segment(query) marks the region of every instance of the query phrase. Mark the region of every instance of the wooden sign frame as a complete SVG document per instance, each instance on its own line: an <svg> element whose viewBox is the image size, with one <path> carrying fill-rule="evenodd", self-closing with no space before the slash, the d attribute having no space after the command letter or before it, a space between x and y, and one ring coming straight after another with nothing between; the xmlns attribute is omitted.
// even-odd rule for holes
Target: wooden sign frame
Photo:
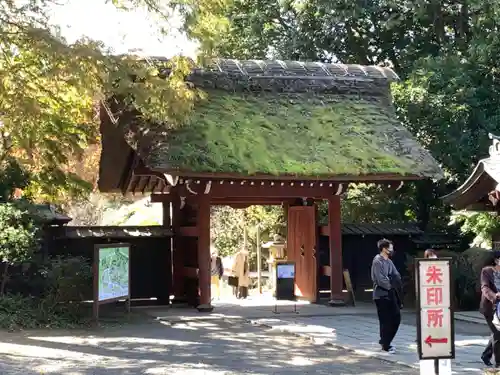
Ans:
<svg viewBox="0 0 500 375"><path fill-rule="evenodd" d="M125 299L127 313L130 313L131 307L131 245L128 243L114 243L110 244L98 244L94 245L93 272L93 319L96 325L98 324L99 314L99 309L100 305L116 302L120 300ZM100 301L99 298L99 253L101 249L110 248L120 248L128 248L128 291L127 295L107 299Z"/></svg>
<svg viewBox="0 0 500 375"><path fill-rule="evenodd" d="M452 300L455 290L453 283L452 268L452 258L439 258L435 259L429 258L418 258L414 261L417 284L417 351L420 360L432 360L437 361L440 359L455 359L455 335L454 314L454 310ZM422 310L420 290L420 280L421 276L419 271L421 263L432 263L437 261L442 262L448 262L449 272L449 279L446 280L449 286L450 304L449 308L450 330L450 344L451 350L449 355L445 356L425 356L422 349L422 326L421 322L422 314Z"/></svg>

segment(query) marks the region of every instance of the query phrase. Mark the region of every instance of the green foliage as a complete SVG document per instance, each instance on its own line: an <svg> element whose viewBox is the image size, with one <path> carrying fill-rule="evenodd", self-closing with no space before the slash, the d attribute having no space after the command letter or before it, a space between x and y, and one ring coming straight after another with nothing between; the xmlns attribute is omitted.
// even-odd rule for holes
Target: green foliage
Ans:
<svg viewBox="0 0 500 375"><path fill-rule="evenodd" d="M21 328L35 328L38 326L39 316L39 311L33 298L29 297L24 297L20 295L7 295L0 298L0 328L4 329L13 330Z"/></svg>
<svg viewBox="0 0 500 375"><path fill-rule="evenodd" d="M38 229L34 221L33 216L29 210L29 205L24 202L15 202L11 203L4 203L0 204L0 259L9 264L14 264L26 261L30 258L37 245L38 235Z"/></svg>
<svg viewBox="0 0 500 375"><path fill-rule="evenodd" d="M479 273L476 273L472 264L471 264L467 255L462 254L457 259L452 270L454 276L455 300L458 308L465 310L474 310L478 308L480 299L479 284Z"/></svg>
<svg viewBox="0 0 500 375"><path fill-rule="evenodd" d="M484 212L479 213L475 212L459 211L452 214L450 224L461 224L461 231L464 233L471 233L475 235L471 246L474 246L486 248L491 248L492 244L492 236L495 234L500 233L500 221L496 213Z"/></svg>
<svg viewBox="0 0 500 375"><path fill-rule="evenodd" d="M26 280L29 292L34 292L35 289L43 290L42 294L35 296L23 294L8 294L0 298L0 328L10 330L36 328L74 327L88 324L90 320L90 313L89 308L80 302L92 298L92 268L89 260L79 257L57 257L37 266L41 279L41 284L33 276Z"/></svg>
<svg viewBox="0 0 500 375"><path fill-rule="evenodd" d="M41 300L31 297L27 297L19 295L7 295L0 298L0 329L15 330L22 329L45 328L71 328L88 324L90 320L88 314L84 315L77 313L71 304L58 305L48 300Z"/></svg>
<svg viewBox="0 0 500 375"><path fill-rule="evenodd" d="M88 259L81 257L55 257L42 267L42 274L44 278L44 297L48 300L50 300L57 304L73 302L73 303L92 299L92 265ZM72 305L77 307L77 303Z"/></svg>
<svg viewBox="0 0 500 375"><path fill-rule="evenodd" d="M406 184L399 191L388 192L386 188L381 187L374 184L350 184L346 194L342 201L342 221L348 223L394 223L415 222L416 218L414 214L415 210L415 203L411 195L414 189L414 185Z"/></svg>
<svg viewBox="0 0 500 375"><path fill-rule="evenodd" d="M132 56L117 56L112 54L99 42L81 39L72 45L61 37L56 27L48 22L51 8L59 5L53 0L35 0L26 2L6 1L0 8L0 144L0 167L9 158L13 158L31 175L27 192L38 199L54 199L66 193L78 193L90 188L70 167L72 161L79 160L88 145L98 142L99 103L111 95L126 98L125 105L139 109L144 117L159 123L168 123L181 118L191 109L195 94L184 82L183 78L189 67L189 62L182 58L173 59L168 65L172 69L169 77L160 77L158 68L153 63L140 61ZM130 7L147 5L149 10L157 13L161 12L160 2L146 0L119 2Z"/></svg>
<svg viewBox="0 0 500 375"><path fill-rule="evenodd" d="M480 288L480 273L482 268L492 264L492 252L489 250L481 248L470 248L458 256L455 268L453 269L455 282L455 291L456 291L458 307L465 310L477 309L479 302L481 293Z"/></svg>
<svg viewBox="0 0 500 375"><path fill-rule="evenodd" d="M445 182L430 184L420 182L410 189L405 197L379 192L370 187L359 189L360 195L351 194L350 200L343 204L343 215L350 219L399 220L417 220L423 227L442 227L450 213L437 198L446 194L467 176L477 159L486 153L488 131L499 132L499 100L498 69L500 8L497 1L469 2L458 0L438 3L431 1L395 1L356 2L348 1L320 2L312 0L296 1L249 0L182 0L173 2L184 16L184 30L191 36L200 41L202 52L207 56L238 58L269 58L366 64L389 64L402 78L401 84L394 85L393 92L397 115L401 121L433 155L442 165L447 173Z"/></svg>
<svg viewBox="0 0 500 375"><path fill-rule="evenodd" d="M480 285L479 283L481 270L486 266L493 264L493 254L491 250L478 247L471 247L462 253L462 255L470 265L475 276L476 285L477 285L476 291L480 291Z"/></svg>
<svg viewBox="0 0 500 375"><path fill-rule="evenodd" d="M211 210L211 235L212 241L221 256L229 256L234 254L244 246L245 234L246 229L246 246L250 253L250 258L251 266L255 264L256 256L257 227L259 224L260 232L260 239L261 243L271 240L275 234L284 235L284 226L283 209L278 206L251 206L246 209L236 209L226 206L213 206Z"/></svg>
<svg viewBox="0 0 500 375"><path fill-rule="evenodd" d="M306 95L258 95L232 93L208 92L208 99L201 102L187 119L187 125L176 131L169 132L165 137L165 152L153 155L172 168L204 172L237 172L243 174L266 173L316 176L342 174L355 175L377 173L432 175L437 173L434 165L425 157L417 162L410 157L412 144L407 141L408 133L396 129L397 122L390 110L379 104L364 100L329 100L328 95L316 100ZM205 151L200 154L200 147Z"/></svg>

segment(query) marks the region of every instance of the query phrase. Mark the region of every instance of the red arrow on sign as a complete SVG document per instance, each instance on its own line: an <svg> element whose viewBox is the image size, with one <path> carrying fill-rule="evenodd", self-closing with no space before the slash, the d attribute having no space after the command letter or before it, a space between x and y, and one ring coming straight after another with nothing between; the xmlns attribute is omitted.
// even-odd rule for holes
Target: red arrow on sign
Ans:
<svg viewBox="0 0 500 375"><path fill-rule="evenodd" d="M432 338L430 334L425 340L424 342L431 347L432 347L432 344L444 344L448 343L448 339L446 338Z"/></svg>

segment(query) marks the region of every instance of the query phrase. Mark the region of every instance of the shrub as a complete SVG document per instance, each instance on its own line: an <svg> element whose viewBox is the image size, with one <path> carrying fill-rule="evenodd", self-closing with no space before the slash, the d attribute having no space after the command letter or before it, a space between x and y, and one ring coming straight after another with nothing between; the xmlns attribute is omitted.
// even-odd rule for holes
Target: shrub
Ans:
<svg viewBox="0 0 500 375"><path fill-rule="evenodd" d="M463 252L460 257L457 266L455 279L457 280L455 285L458 305L459 309L470 310L477 309L480 301L480 272L483 267L492 263L492 250L473 247Z"/></svg>
<svg viewBox="0 0 500 375"><path fill-rule="evenodd" d="M473 271L477 276L477 280L479 280L480 273L482 268L488 265L491 265L493 261L493 252L489 249L480 248L476 247L472 247L463 252L462 254L467 260L471 264Z"/></svg>
<svg viewBox="0 0 500 375"><path fill-rule="evenodd" d="M84 314L82 309L68 309L68 305L64 304L55 305L46 299L40 299L18 295L5 295L0 300L0 328L10 330L41 328L53 328L62 327L69 328L79 326L86 324L90 321L88 314Z"/></svg>
<svg viewBox="0 0 500 375"><path fill-rule="evenodd" d="M50 260L44 268L43 272L46 278L45 288L46 288L45 298L49 297L58 303L79 302L92 299L92 265L88 259L81 257L57 257Z"/></svg>
<svg viewBox="0 0 500 375"><path fill-rule="evenodd" d="M35 308L36 304L32 297L25 297L18 295L5 295L0 298L0 328L12 330L20 328L33 328L37 327L37 322L39 322Z"/></svg>
<svg viewBox="0 0 500 375"><path fill-rule="evenodd" d="M30 274L37 274L37 287L42 287L43 292L36 296L29 296L18 294L10 294L0 298L0 328L12 330L22 328L51 327L71 327L88 323L89 319L89 307L82 304L82 300L91 299L92 293L92 268L89 260L81 257L56 257L39 266L37 271Z"/></svg>
<svg viewBox="0 0 500 375"><path fill-rule="evenodd" d="M3 269L2 278L0 284L0 295L4 294L6 285L8 280L8 272L9 266L23 263L30 260L37 246L38 240L39 229L28 209L28 203L21 201L18 202L6 203L0 203L0 259L3 263Z"/></svg>

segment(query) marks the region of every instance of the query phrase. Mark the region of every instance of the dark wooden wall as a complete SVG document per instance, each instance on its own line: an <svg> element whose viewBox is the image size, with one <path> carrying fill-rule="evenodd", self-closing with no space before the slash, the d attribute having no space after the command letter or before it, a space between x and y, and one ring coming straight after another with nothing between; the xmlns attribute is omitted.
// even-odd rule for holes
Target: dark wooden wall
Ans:
<svg viewBox="0 0 500 375"><path fill-rule="evenodd" d="M361 294L366 289L372 288L372 284L370 272L373 258L378 252L376 245L378 240L384 237L394 242L395 253L392 259L396 267L403 276L407 274L405 262L405 254L415 255L416 251L416 246L408 235L403 235L399 236L395 235L391 236L371 235L342 235L343 268L349 270L354 289ZM329 241L327 236L321 235L319 239L319 258L320 266L329 265ZM321 276L319 290L329 290L329 276Z"/></svg>
<svg viewBox="0 0 500 375"><path fill-rule="evenodd" d="M130 257L131 267L131 283L130 288L132 301L134 305L164 305L169 304L169 298L172 291L172 272L170 242L169 238L156 237L152 238L142 237L115 238L84 237L80 238L55 238L50 245L48 251L51 256L63 255L82 256L93 260L93 253L94 245L106 243L118 243L122 242L131 244L131 253Z"/></svg>

